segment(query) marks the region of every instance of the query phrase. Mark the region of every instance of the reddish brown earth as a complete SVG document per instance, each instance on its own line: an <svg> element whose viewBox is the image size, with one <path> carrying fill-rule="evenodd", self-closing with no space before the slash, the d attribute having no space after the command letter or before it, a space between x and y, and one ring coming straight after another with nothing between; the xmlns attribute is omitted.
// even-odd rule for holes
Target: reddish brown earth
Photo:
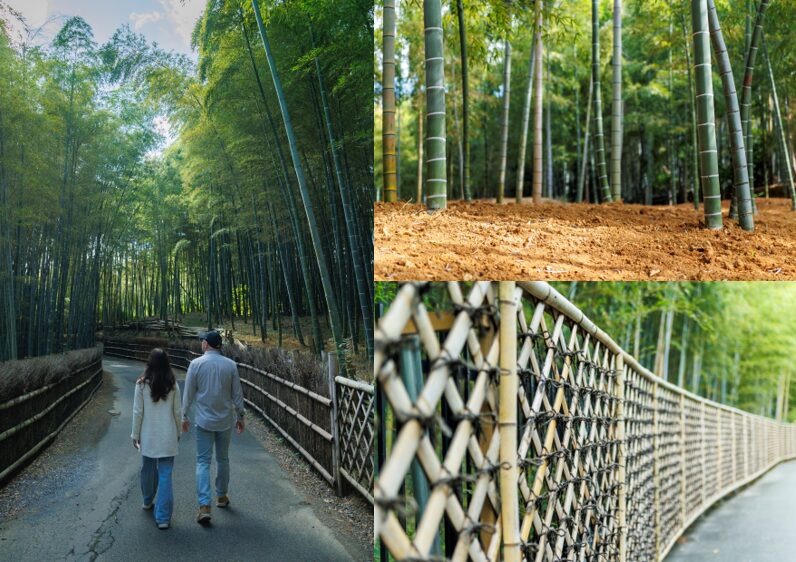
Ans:
<svg viewBox="0 0 796 562"><path fill-rule="evenodd" d="M473 280L477 279L572 280L771 280L796 279L796 212L790 211L790 201L783 199L758 200L755 232L747 233L727 217L727 202L724 207L725 227L717 232L705 229L701 213L688 204L673 207L618 204L601 205L544 203L540 205L524 204L499 205L489 202L451 202L445 211L428 214L423 206L403 203L377 203L375 207L375 280Z"/></svg>

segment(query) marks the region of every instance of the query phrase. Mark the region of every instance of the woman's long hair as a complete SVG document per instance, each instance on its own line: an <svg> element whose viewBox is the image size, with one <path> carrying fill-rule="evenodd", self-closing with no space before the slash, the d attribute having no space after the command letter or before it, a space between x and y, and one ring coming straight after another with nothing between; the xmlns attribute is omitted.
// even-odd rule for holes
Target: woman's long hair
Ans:
<svg viewBox="0 0 796 562"><path fill-rule="evenodd" d="M160 348L154 348L150 354L145 371L143 375L143 382L149 384L151 391L151 397L153 402L157 402L161 399L165 399L175 386L176 380L170 365L168 356L164 350Z"/></svg>

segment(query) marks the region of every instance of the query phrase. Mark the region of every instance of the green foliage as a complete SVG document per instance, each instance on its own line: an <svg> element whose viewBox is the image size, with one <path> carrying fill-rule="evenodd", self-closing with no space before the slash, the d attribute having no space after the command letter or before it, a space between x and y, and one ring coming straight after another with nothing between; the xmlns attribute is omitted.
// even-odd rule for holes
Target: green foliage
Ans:
<svg viewBox="0 0 796 562"><path fill-rule="evenodd" d="M257 49L256 29L250 1L210 1L192 36L199 62L164 51L124 25L104 45L96 45L91 28L81 17L69 18L48 46L11 45L0 25L0 193L10 193L0 220L0 257L13 256L9 274L0 266L0 294L17 294L16 303L0 302L19 333L18 355L37 355L93 343L95 327L147 316L172 318L201 309L212 325L241 316L265 337L270 323L282 338L280 316L292 314L294 335L303 342L298 316L313 314L318 327L325 314L316 265L300 268L296 246L309 238L304 212L291 213L286 202L296 183L292 167L282 169L277 149L286 141L262 48ZM336 235L343 218L338 184L330 169L330 148L322 124L314 60L317 56L327 86L331 117L362 240L372 240L372 119L368 83L373 11L362 0L262 2L309 184L310 199L318 218L338 300L345 303L345 336L359 345L363 341L362 318L353 287L352 253L347 238ZM372 246L365 244L364 269L372 272ZM309 21L314 27L317 48L311 47ZM319 328L317 348L325 344ZM2 343L0 360L9 354ZM274 112L272 128L267 113Z"/></svg>
<svg viewBox="0 0 796 562"><path fill-rule="evenodd" d="M667 200L673 173L679 202L691 192L695 172L692 165L691 106L685 48L692 36L688 1L625 0L623 23L623 86L624 112L623 191L627 202L644 202L644 176L649 180L655 201ZM534 25L532 4L480 0L465 3L470 81L470 129L472 186L476 197L492 197L496 189L500 156L501 74L503 66L500 41L513 17L512 40L513 61L507 179L508 197L513 197L521 135L520 127ZM545 2L545 48L550 50L551 68L544 99L551 99L553 166L556 198L574 201L578 154L575 90L578 94L581 135L584 127L590 73L591 3L558 0ZM414 199L416 191L418 118L416 109L421 106L424 80L422 6L419 2L400 2L397 26L397 65L403 70L398 89L401 125L399 168L399 198ZM461 110L461 66L455 9L451 7L443 13L448 148L454 165L449 180L450 193L458 195L459 159L455 149L462 131L453 125L454 103ZM778 85L786 92L796 90L796 53L791 47L796 2L772 2L765 21L765 32ZM744 66L745 2L717 1L716 5L739 92ZM759 59L753 89L755 184L762 193L764 160L768 159L769 178L773 177L770 161L776 147L771 140L763 152L758 90L766 101L770 91ZM713 71L721 185L725 196L733 178L725 105L718 72ZM612 2L603 0L599 8L602 100L610 100L612 39L611 28ZM376 191L380 192L380 59L381 37L377 27L374 62L374 108L376 115ZM526 164L526 191L532 165L530 157ZM788 121L795 114L783 100ZM796 126L787 131L792 140L796 134ZM603 104L604 117L610 116L610 108ZM639 158L643 142L645 154ZM589 192L594 202L593 185Z"/></svg>

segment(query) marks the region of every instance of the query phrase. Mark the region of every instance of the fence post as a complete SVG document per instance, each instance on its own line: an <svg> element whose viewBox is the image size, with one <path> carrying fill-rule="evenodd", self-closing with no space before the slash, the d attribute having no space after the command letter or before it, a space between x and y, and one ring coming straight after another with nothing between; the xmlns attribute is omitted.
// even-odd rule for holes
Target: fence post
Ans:
<svg viewBox="0 0 796 562"><path fill-rule="evenodd" d="M734 483L736 479L735 478L737 471L737 459L736 455L737 449L737 440L736 431L737 427L736 420L736 416L734 413L731 418L732 447L731 448L732 461L731 463L732 471L731 482Z"/></svg>
<svg viewBox="0 0 796 562"><path fill-rule="evenodd" d="M615 365L617 376L615 380L616 387L617 405L616 409L617 427L616 439L618 440L618 478L619 486L617 519L619 528L619 562L626 562L626 548L627 528L626 524L627 506L626 495L627 491L626 474L626 455L624 401L625 371L622 352L616 354Z"/></svg>
<svg viewBox="0 0 796 562"><path fill-rule="evenodd" d="M718 454L717 467L717 492L719 495L723 488L722 475L722 463L723 459L722 450L722 418L720 409L716 408L717 432L717 450Z"/></svg>
<svg viewBox="0 0 796 562"><path fill-rule="evenodd" d="M517 452L517 398L518 388L517 365L517 307L515 299L515 283L500 281L499 286L499 300L500 322L499 344L500 348L499 359L500 372L499 385L499 421L500 443L499 451L500 471L501 517L504 559L508 562L519 562L521 558L520 545Z"/></svg>
<svg viewBox="0 0 796 562"><path fill-rule="evenodd" d="M750 449L751 445L748 438L749 436L749 416L745 415L743 417L744 452L744 477L747 478L749 477L749 461Z"/></svg>
<svg viewBox="0 0 796 562"><path fill-rule="evenodd" d="M655 556L656 560L660 558L661 550L661 540L660 542L661 528L660 521L661 517L660 488L658 453L659 449L658 414L658 386L657 382L653 382L652 390L653 394L653 475L654 495L655 517Z"/></svg>
<svg viewBox="0 0 796 562"><path fill-rule="evenodd" d="M322 350L322 357L327 375L331 403L330 408L330 414L331 432L333 437L332 446L333 444L332 459L333 475L335 483L336 496L343 497L343 485L339 469L340 455L340 448L338 428L338 406L336 392L336 384L335 379L337 370L336 367L336 355Z"/></svg>
<svg viewBox="0 0 796 562"><path fill-rule="evenodd" d="M701 443L702 465L701 507L705 504L706 498L707 468L706 469L708 449L706 441L706 427L705 423L706 413L706 406L705 402L701 402Z"/></svg>
<svg viewBox="0 0 796 562"><path fill-rule="evenodd" d="M686 506L686 441L685 418L685 395L681 393L680 396L680 418L681 470L681 484L680 488L681 514L681 524L685 525L687 509Z"/></svg>

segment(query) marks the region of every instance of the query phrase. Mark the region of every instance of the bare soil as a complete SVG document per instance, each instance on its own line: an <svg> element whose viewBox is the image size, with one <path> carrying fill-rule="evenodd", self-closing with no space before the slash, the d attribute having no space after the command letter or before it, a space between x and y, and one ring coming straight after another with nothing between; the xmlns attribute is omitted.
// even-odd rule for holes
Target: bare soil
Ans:
<svg viewBox="0 0 796 562"><path fill-rule="evenodd" d="M450 202L447 210L429 215L423 206L404 203L375 203L375 280L497 280L501 279L598 280L796 280L796 212L790 211L790 201L785 199L758 199L755 232L744 232L734 220L728 219L728 202L724 202L724 228L720 230L705 229L702 213L689 204L674 206L648 206L616 203L603 205L545 202L539 205L510 203L501 205L486 201Z"/></svg>

